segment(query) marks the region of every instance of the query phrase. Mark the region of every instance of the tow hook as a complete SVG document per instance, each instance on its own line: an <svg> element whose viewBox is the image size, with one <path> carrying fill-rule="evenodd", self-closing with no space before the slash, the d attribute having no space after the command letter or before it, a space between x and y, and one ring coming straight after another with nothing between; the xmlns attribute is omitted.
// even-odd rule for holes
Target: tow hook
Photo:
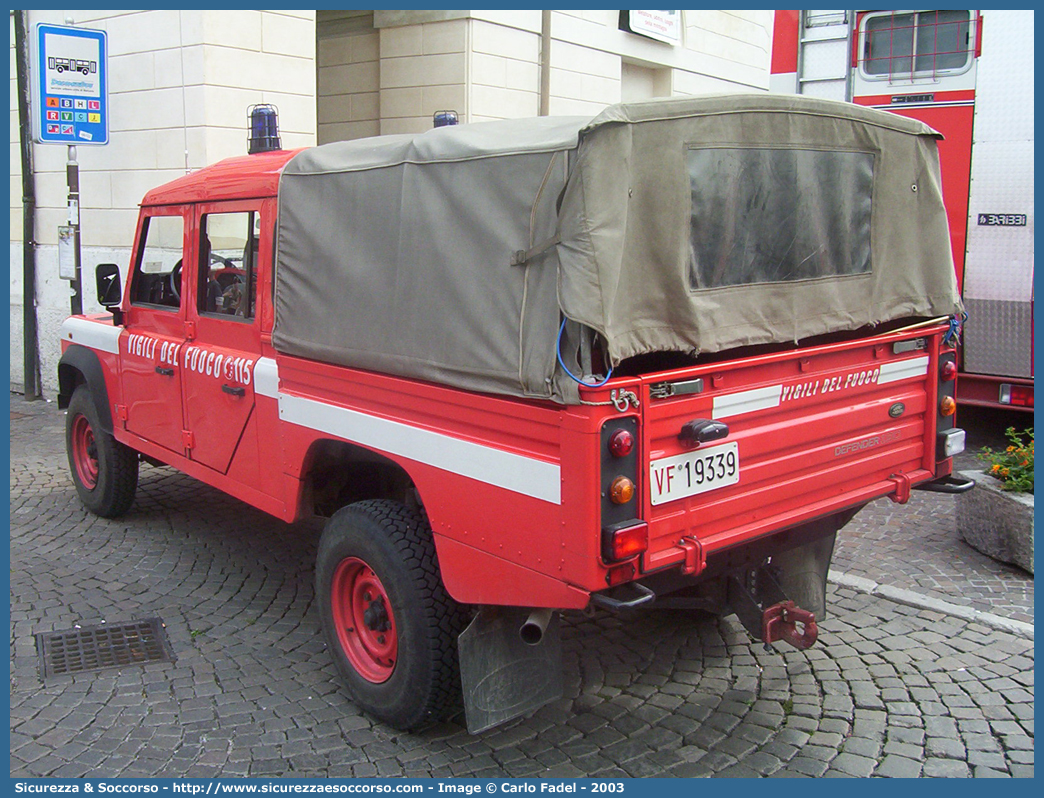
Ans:
<svg viewBox="0 0 1044 798"><path fill-rule="evenodd" d="M764 612L762 619L762 640L767 645L778 640L782 640L800 650L809 649L818 639L818 629L814 614L810 611L799 608L793 601L784 601L768 607ZM803 630L799 633L797 624L802 624Z"/></svg>
<svg viewBox="0 0 1044 798"><path fill-rule="evenodd" d="M799 649L808 649L818 640L818 629L814 612L801 608L785 593L774 575L772 566L762 566L730 574L727 581L727 604L737 616L751 636L762 641L767 648L773 642L781 640Z"/></svg>

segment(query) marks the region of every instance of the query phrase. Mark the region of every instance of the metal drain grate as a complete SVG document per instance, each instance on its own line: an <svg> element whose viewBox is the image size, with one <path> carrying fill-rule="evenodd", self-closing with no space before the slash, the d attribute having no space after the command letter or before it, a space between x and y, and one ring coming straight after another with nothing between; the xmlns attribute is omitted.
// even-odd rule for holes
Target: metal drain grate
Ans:
<svg viewBox="0 0 1044 798"><path fill-rule="evenodd" d="M117 625L105 625L80 628L66 631L35 634L39 656L41 677L46 678L51 676L161 661L171 662L175 659L160 618Z"/></svg>

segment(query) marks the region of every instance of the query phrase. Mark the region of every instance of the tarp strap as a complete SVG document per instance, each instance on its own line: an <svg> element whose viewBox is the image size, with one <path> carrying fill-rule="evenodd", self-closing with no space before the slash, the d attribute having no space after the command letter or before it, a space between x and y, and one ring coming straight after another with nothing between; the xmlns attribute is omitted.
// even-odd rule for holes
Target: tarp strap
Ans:
<svg viewBox="0 0 1044 798"><path fill-rule="evenodd" d="M537 245L532 245L537 213L541 198L548 183L560 153L556 151L552 155L531 208L529 242L531 246L529 250L515 252L512 257L511 266L525 265L529 259L537 257L551 247L560 243L560 235L556 234L553 238L547 240Z"/></svg>
<svg viewBox="0 0 1044 798"><path fill-rule="evenodd" d="M559 233L554 236L528 250L518 250L512 255L511 262L511 266L526 265L527 261L540 255L552 247L560 243L561 239Z"/></svg>

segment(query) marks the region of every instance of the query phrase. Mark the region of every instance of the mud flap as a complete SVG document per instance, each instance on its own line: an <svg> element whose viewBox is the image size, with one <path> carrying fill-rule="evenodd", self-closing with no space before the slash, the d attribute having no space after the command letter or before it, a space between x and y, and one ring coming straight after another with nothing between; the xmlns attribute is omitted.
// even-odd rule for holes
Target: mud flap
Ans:
<svg viewBox="0 0 1044 798"><path fill-rule="evenodd" d="M836 538L836 534L825 536L793 549L772 556L772 564L775 568L776 578L784 594L798 605L812 612L819 621L825 620L827 616L826 603L826 586L828 573Z"/></svg>
<svg viewBox="0 0 1044 798"><path fill-rule="evenodd" d="M563 695L562 656L559 618L557 612L552 614L540 642L534 646L521 641L519 630L530 614L530 610L498 607L484 607L458 638L459 657L468 732L475 734L531 712Z"/></svg>

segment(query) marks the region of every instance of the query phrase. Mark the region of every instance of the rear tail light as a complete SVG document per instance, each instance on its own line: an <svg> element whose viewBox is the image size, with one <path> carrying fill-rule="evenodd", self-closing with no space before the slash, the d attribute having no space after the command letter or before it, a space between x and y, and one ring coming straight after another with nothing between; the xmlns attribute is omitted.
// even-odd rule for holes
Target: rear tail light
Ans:
<svg viewBox="0 0 1044 798"><path fill-rule="evenodd" d="M1001 383L999 391L999 403L1022 407L1034 407L1033 386L1015 385Z"/></svg>
<svg viewBox="0 0 1044 798"><path fill-rule="evenodd" d="M625 524L619 524L603 529L602 538L602 552L603 560L608 563L613 563L631 559L640 555L648 549L648 526L643 522L632 522Z"/></svg>
<svg viewBox="0 0 1044 798"><path fill-rule="evenodd" d="M614 431L610 436L608 442L608 447L611 454L615 457L620 458L625 457L630 454L634 446L634 436L629 430L621 428Z"/></svg>
<svg viewBox="0 0 1044 798"><path fill-rule="evenodd" d="M936 461L946 461L965 450L965 430L955 427L955 415L957 408L957 402L955 396L958 371L955 352L950 351L941 352L938 372L939 376L939 385L938 414L936 422ZM937 471L938 475L949 474L953 466L941 464Z"/></svg>
<svg viewBox="0 0 1044 798"><path fill-rule="evenodd" d="M648 550L648 528L646 522L637 517L640 512L638 499L639 461L639 423L635 416L613 418L605 422L601 430L600 439L601 550L602 564L610 565L632 561ZM613 567L607 576L608 584L613 585L634 579L638 564L633 562L624 567Z"/></svg>

